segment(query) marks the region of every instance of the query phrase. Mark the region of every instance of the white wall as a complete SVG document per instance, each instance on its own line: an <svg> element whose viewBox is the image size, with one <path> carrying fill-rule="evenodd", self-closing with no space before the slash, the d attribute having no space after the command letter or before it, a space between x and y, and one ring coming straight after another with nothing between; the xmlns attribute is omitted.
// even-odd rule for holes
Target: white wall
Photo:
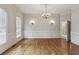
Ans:
<svg viewBox="0 0 79 59"><path fill-rule="evenodd" d="M60 22L59 15L57 14L53 14L51 18L46 20L47 19L43 19L40 14L40 17L39 14L28 14L24 16L24 37L27 38L59 38L60 36L60 24L59 20ZM33 25L29 24L30 19L31 20L35 20L36 23ZM54 20L55 22L56 23L52 25L50 24L49 23L50 20Z"/></svg>
<svg viewBox="0 0 79 59"><path fill-rule="evenodd" d="M79 8L74 8L76 9L72 9L72 15L71 20L72 18L71 23L71 30L72 28L71 33L71 38L72 40L71 41L76 44L79 45Z"/></svg>
<svg viewBox="0 0 79 59"><path fill-rule="evenodd" d="M2 4L4 5L0 5L0 8L2 8L6 11L8 16L7 21L8 21L7 24L8 25L7 30L8 28L7 33L7 42L5 44L1 45L0 46L0 53L4 52L6 50L16 43L17 42L23 38L23 15L20 11L19 9L12 5L8 5ZM16 38L16 16L20 16L22 20L22 36L20 38Z"/></svg>

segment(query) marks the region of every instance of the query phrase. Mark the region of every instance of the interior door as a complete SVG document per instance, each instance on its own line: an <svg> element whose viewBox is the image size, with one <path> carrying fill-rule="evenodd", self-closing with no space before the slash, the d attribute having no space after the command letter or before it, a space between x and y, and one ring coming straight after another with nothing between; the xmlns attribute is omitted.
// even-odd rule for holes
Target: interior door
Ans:
<svg viewBox="0 0 79 59"><path fill-rule="evenodd" d="M61 41L62 53L65 54L70 54L70 50L71 38L71 22L69 21L62 21L61 24Z"/></svg>

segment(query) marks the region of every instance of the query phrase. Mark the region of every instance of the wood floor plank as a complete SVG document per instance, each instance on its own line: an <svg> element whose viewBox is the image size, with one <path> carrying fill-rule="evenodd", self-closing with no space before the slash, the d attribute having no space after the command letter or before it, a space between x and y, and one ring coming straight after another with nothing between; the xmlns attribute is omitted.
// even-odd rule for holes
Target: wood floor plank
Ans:
<svg viewBox="0 0 79 59"><path fill-rule="evenodd" d="M5 55L66 55L67 53L67 48L65 42L66 41L62 41L61 39L43 39L45 40L41 39L36 39L30 40L24 39L26 40L23 40L19 42L9 49L2 54ZM76 50L75 49L75 51L76 51Z"/></svg>

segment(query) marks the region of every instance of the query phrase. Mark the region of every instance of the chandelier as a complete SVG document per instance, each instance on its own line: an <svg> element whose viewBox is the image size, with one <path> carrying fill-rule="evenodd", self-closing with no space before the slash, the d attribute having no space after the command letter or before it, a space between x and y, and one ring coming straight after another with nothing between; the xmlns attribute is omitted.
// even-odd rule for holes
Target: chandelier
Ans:
<svg viewBox="0 0 79 59"><path fill-rule="evenodd" d="M48 5L46 4L44 4L44 7L45 9L41 16L43 17L41 18L48 19L51 15L51 13L48 13L47 9Z"/></svg>

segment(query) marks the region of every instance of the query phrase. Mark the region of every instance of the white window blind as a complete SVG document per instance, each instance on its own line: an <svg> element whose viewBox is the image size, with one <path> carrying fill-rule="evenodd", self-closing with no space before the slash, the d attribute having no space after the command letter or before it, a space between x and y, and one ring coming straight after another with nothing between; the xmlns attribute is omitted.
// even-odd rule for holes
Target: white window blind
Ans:
<svg viewBox="0 0 79 59"><path fill-rule="evenodd" d="M21 35L21 18L20 17L16 17L16 38L20 37Z"/></svg>
<svg viewBox="0 0 79 59"><path fill-rule="evenodd" d="M7 15L5 11L4 10L0 8L0 43L4 43L6 40L6 31L7 27L5 26L7 26L6 21L7 23L6 18L7 20Z"/></svg>

